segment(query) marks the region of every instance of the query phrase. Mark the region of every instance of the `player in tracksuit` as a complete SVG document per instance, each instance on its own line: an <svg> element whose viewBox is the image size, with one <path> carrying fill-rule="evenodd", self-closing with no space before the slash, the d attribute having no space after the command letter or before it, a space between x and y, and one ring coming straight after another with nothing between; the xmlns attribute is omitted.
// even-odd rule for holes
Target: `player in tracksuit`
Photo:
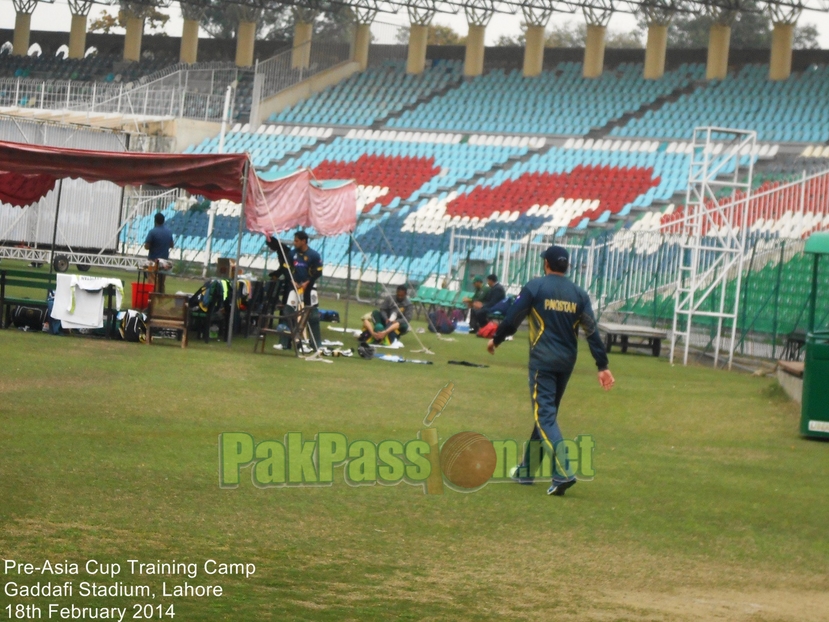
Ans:
<svg viewBox="0 0 829 622"><path fill-rule="evenodd" d="M599 335L588 294L565 277L569 264L569 255L563 247L551 246L543 253L545 276L531 280L523 288L487 347L490 354L509 336L515 333L524 318L528 318L530 347L529 370L529 385L535 421L532 440L540 440L553 459L553 480L547 494L559 496L576 483L563 447L557 446L563 439L557 420L559 406L577 358L579 326L585 332L592 355L597 364L599 382L606 391L613 387L614 379L609 369L605 348ZM529 447L523 463L518 469L525 469L529 464ZM531 479L518 476L517 480L527 484Z"/></svg>
<svg viewBox="0 0 829 622"><path fill-rule="evenodd" d="M321 257L319 253L308 246L308 234L303 231L297 231L294 237L293 270L294 277L298 290L297 294L302 296L304 305L312 307L308 320L313 338L312 348L316 350L320 347L321 339L318 305L318 298L315 286L316 281L322 276L323 268Z"/></svg>

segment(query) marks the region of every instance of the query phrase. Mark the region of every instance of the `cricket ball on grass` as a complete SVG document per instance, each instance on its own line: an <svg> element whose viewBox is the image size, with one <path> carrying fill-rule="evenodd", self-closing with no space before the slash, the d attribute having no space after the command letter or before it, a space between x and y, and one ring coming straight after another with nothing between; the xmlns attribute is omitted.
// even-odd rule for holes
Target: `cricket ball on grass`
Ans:
<svg viewBox="0 0 829 622"><path fill-rule="evenodd" d="M443 475L450 483L460 488L469 489L477 488L485 484L492 476L496 468L497 456L491 441L482 434L468 431L456 434L451 437L443 444L440 454L440 464Z"/></svg>

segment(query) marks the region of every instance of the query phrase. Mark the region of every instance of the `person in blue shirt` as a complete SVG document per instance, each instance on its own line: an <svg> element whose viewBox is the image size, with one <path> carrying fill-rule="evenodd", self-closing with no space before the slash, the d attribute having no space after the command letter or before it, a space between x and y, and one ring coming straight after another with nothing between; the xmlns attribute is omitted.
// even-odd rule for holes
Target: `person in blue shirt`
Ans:
<svg viewBox="0 0 829 622"><path fill-rule="evenodd" d="M163 259L169 259L169 254L170 250L174 245L174 238L172 233L165 225L165 216L161 213L156 213L154 219L155 226L149 232L145 240L144 248L149 251L148 255L148 259L152 260ZM160 293L164 293L166 276L158 271L156 278L156 290Z"/></svg>
<svg viewBox="0 0 829 622"><path fill-rule="evenodd" d="M298 290L297 294L302 296L304 305L313 307L308 320L314 340L312 345L314 349L318 348L321 341L317 293L315 289L315 283L322 275L323 268L320 254L309 247L307 233L299 230L294 237L293 274Z"/></svg>
<svg viewBox="0 0 829 622"><path fill-rule="evenodd" d="M514 334L524 319L528 317L530 350L529 363L529 385L535 423L531 440L539 440L554 462L552 484L547 491L549 495L560 496L577 482L564 449L560 444L563 439L557 420L560 403L576 362L578 346L578 330L580 326L587 337L589 348L597 366L599 383L606 390L610 390L615 382L609 368L605 348L599 334L588 294L564 276L569 268L569 254L561 246L551 246L543 253L545 276L531 280L523 288L487 346L490 355L509 336ZM528 445L523 464L518 467L515 477L520 483L531 483L531 475L527 473L530 449Z"/></svg>
<svg viewBox="0 0 829 622"><path fill-rule="evenodd" d="M168 259L170 250L174 245L174 238L172 233L165 225L165 216L161 213L156 213L154 220L155 226L149 232L145 240L144 248L149 251L148 258L152 260L157 259Z"/></svg>

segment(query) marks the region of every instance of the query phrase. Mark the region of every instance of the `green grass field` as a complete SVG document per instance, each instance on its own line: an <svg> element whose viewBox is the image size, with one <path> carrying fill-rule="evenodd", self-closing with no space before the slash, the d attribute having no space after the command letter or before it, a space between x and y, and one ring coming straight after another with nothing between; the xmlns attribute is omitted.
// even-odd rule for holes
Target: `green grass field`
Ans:
<svg viewBox="0 0 829 622"><path fill-rule="evenodd" d="M454 397L435 423L442 440L467 429L495 438L526 439L532 426L526 379L526 332L489 357L483 340L460 334L452 342L422 335L436 355L406 355L435 361L431 367L339 358L331 365L301 361L286 353L252 354L253 342L240 339L232 346L194 342L186 351L163 339L153 346L7 330L0 332L0 558L25 562L98 560L126 564L125 560L256 563L253 577L196 577L194 584L222 584L221 598L156 598L152 604L175 602L175 620L567 620L827 620L829 609L826 471L829 444L798 438L799 407L785 398L773 380L697 367L685 368L643 355L610 355L617 386L611 393L601 391L586 347L563 401L560 420L565 437L591 433L596 441L594 480L581 482L563 498L547 497L545 485L491 484L469 495L451 491L435 497L412 485L351 487L344 482L340 467L332 487L256 488L245 468L237 490L218 486L218 434L243 431L260 440L281 440L286 432L343 432L350 439L414 439L434 394L451 379L456 385ZM14 598L2 595L0 621L9 603L124 606L136 598ZM3 582L89 580L82 570L80 577L3 575ZM187 577L143 577L154 589ZM487 369L449 366L450 358L489 364ZM325 300L323 307L342 309L341 302ZM136 583L125 571L114 580ZM352 327L361 309L351 306Z"/></svg>

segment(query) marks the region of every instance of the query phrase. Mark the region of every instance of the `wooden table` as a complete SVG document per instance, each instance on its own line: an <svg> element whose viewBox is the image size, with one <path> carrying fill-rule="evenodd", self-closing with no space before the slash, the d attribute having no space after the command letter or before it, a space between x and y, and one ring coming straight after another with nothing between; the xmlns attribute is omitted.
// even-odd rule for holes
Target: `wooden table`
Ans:
<svg viewBox="0 0 829 622"><path fill-rule="evenodd" d="M650 350L654 356L659 356L661 351L661 341L667 338L668 332L665 330L642 326L605 322L599 322L598 326L599 330L605 333L605 343L607 352L611 351L612 346L616 343L620 344L622 353L626 353L628 348L640 348ZM629 338L636 338L637 342L631 342Z"/></svg>

